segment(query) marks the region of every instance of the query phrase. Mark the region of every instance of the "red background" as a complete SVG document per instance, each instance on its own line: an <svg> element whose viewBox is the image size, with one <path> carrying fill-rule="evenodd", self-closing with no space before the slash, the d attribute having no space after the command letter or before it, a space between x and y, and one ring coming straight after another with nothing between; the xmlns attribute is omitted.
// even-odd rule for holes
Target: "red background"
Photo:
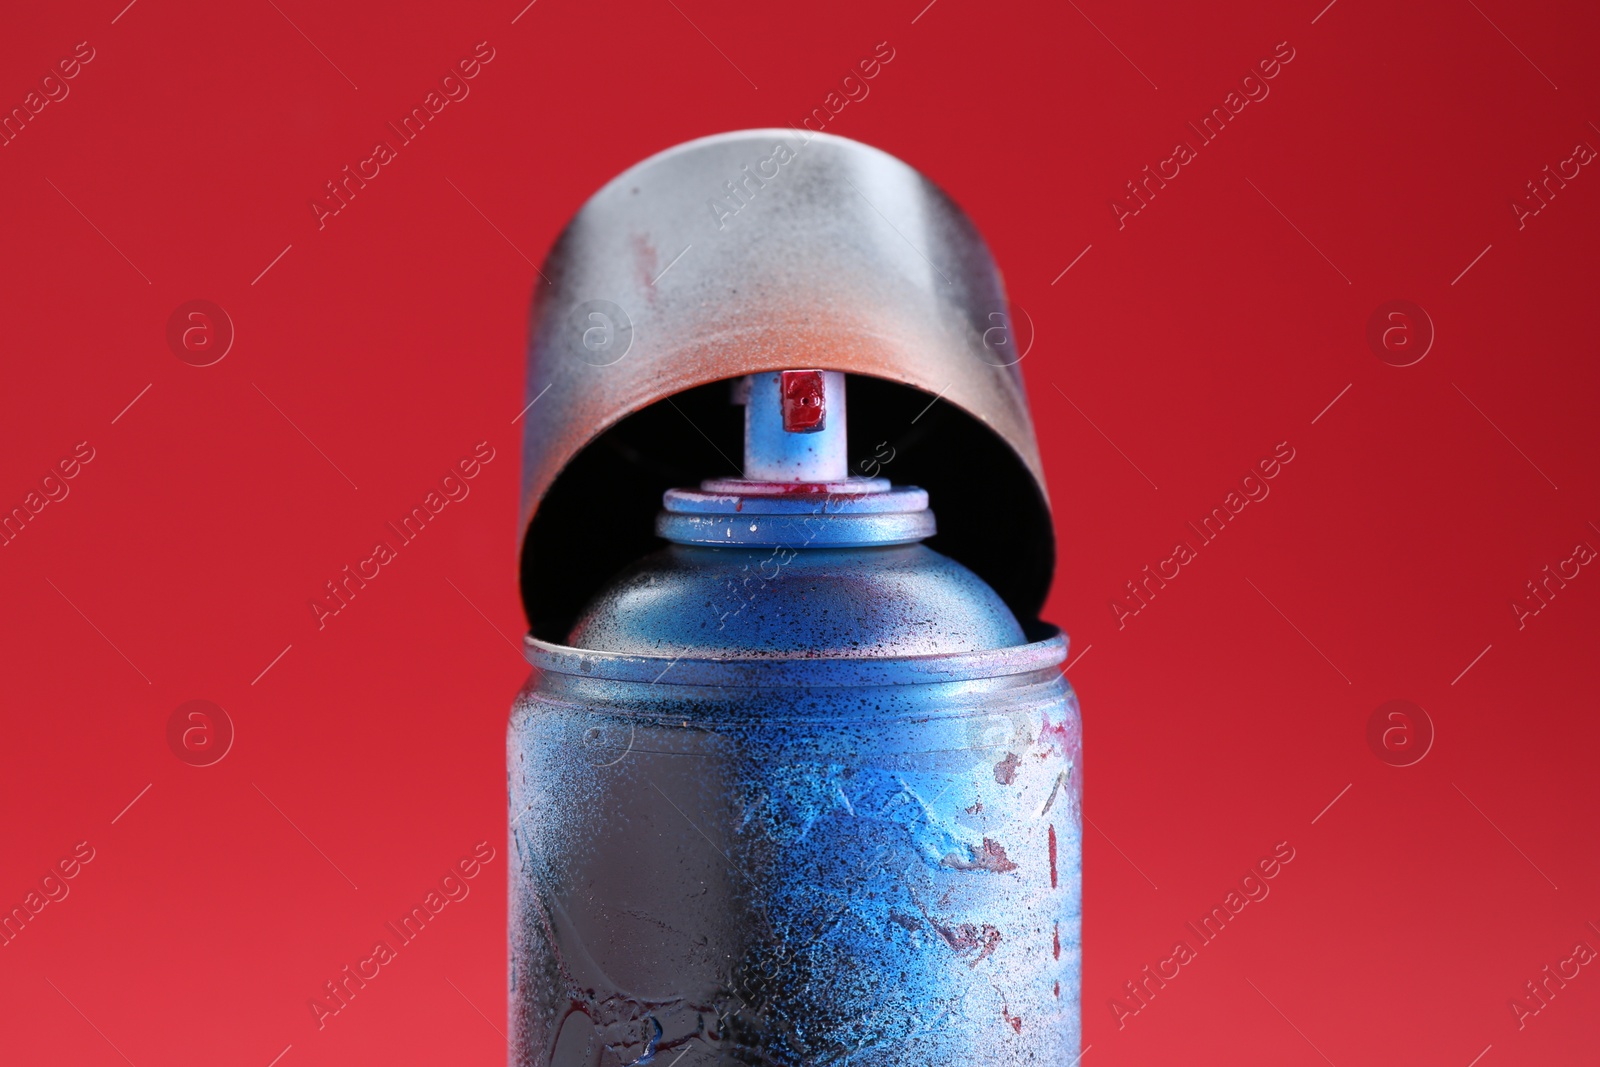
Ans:
<svg viewBox="0 0 1600 1067"><path fill-rule="evenodd" d="M1574 1064L1598 1042L1600 975L1587 966L1520 1029L1508 1001L1582 940L1600 948L1592 666L1600 583L1586 568L1520 629L1510 602L1581 541L1599 547L1593 302L1600 177L1586 167L1519 231L1511 200L1582 141L1600 147L1594 56L1600 15L1584 5L1306 3L1002 8L958 0L768 6L704 0L379 5L110 1L12 11L0 41L0 105L10 110L83 39L96 56L0 155L5 202L0 502L8 512L81 440L96 456L0 555L4 618L0 904L12 908L81 840L95 857L0 955L0 1043L6 1063L501 1063L505 976L503 727L523 666L515 576L517 448L531 266L586 196L627 165L679 141L730 128L797 123L881 40L896 57L828 129L893 152L944 185L984 231L1037 340L1024 363L1057 512L1061 562L1048 616L1071 630L1088 741L1084 1010L1087 1064ZM497 850L471 891L320 1031L306 1002L482 839ZM471 490L319 633L307 601L481 440L497 451ZM1271 888L1120 1030L1108 1002L1280 840L1297 850ZM481 40L496 51L470 89L320 231L307 203ZM1121 629L1108 603L1283 440L1296 450L1270 490ZM1296 58L1121 231L1107 203L1284 40ZM238 332L226 359L197 369L168 350L167 317L191 298L221 304ZM166 721L191 698L220 703L238 736L214 767L187 767L167 748ZM1387 366L1365 341L1374 308L1403 297L1428 310L1438 339L1415 366ZM1425 707L1438 737L1416 766L1386 766L1366 744L1368 717L1392 698Z"/></svg>

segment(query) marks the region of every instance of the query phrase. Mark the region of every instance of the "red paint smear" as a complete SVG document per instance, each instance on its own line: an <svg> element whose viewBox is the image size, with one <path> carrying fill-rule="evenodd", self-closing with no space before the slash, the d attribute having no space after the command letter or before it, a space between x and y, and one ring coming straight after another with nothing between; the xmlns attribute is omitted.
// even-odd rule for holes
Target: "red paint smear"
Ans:
<svg viewBox="0 0 1600 1067"><path fill-rule="evenodd" d="M1057 838L1053 824L1050 824L1048 830L1048 840L1051 880L1052 888L1058 888L1057 859Z"/></svg>
<svg viewBox="0 0 1600 1067"><path fill-rule="evenodd" d="M1059 936L1059 923L1055 924L1053 939L1053 954L1055 959L1059 960L1061 952L1061 948Z"/></svg>
<svg viewBox="0 0 1600 1067"><path fill-rule="evenodd" d="M929 921L950 947L959 953L975 948L980 948L979 954L969 965L974 967L985 958L989 957L1003 938L1001 932L990 924L982 924L981 929L969 923L962 924L955 928L946 927L930 917Z"/></svg>
<svg viewBox="0 0 1600 1067"><path fill-rule="evenodd" d="M776 495L780 496L797 495L812 495L825 496L832 495L834 490L830 483L802 482L792 483L774 484L772 488L762 486L760 491L748 493L753 496Z"/></svg>
<svg viewBox="0 0 1600 1067"><path fill-rule="evenodd" d="M1058 744L1063 753L1078 751L1079 745L1077 734L1069 718L1065 718L1059 723L1052 722L1047 714L1043 717L1040 735L1040 744L1050 740Z"/></svg>
<svg viewBox="0 0 1600 1067"><path fill-rule="evenodd" d="M825 405L824 374L819 370L781 371L781 406L784 430L793 433L815 432L824 428L826 412Z"/></svg>
<svg viewBox="0 0 1600 1067"><path fill-rule="evenodd" d="M1005 1021L1010 1024L1014 1031L1020 1034L1022 1023L1022 1018L1020 1015L1016 1016L1012 1016L1009 1012L1008 1006L1003 1006L1002 1015Z"/></svg>
<svg viewBox="0 0 1600 1067"><path fill-rule="evenodd" d="M736 490L725 486L719 486L718 495L736 495L753 498L794 496L843 497L852 497L869 495L880 490L846 481L836 482L753 482L729 478L716 481L742 483Z"/></svg>
<svg viewBox="0 0 1600 1067"><path fill-rule="evenodd" d="M982 843L982 848L976 852L973 862L962 861L953 854L944 858L942 864L961 871L982 870L998 873L1005 873L1017 869L1018 864L1010 860L1003 846L985 836Z"/></svg>
<svg viewBox="0 0 1600 1067"><path fill-rule="evenodd" d="M1060 998L1060 986L1058 980L1054 985L1054 994L1056 998Z"/></svg>

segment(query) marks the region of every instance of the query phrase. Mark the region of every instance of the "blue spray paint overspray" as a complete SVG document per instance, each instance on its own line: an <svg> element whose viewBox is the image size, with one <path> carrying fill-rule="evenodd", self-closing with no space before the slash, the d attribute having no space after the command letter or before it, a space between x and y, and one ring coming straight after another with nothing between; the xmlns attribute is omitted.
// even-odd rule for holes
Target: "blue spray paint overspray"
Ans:
<svg viewBox="0 0 1600 1067"><path fill-rule="evenodd" d="M535 672L513 708L508 740L510 867L510 1062L517 1067L856 1065L863 1067L1060 1067L1078 1057L1081 881L1081 730L1076 698L1061 673L1066 637L1030 617L1049 580L1048 518L1017 368L984 339L988 306L1006 307L985 250L955 208L896 160L835 137L793 145L796 165L761 203L775 218L744 240L711 247L678 290L659 294L639 248L698 236L697 182L793 131L751 131L678 148L618 178L581 212L546 265L554 290L537 301L530 398L569 399L528 430L524 590L534 628L525 645ZM694 443L661 430L664 401L717 454L728 438L691 399L718 382L742 407L743 475L666 489L653 523L625 499ZM885 240L828 232L827 207L845 203L841 181L873 187L964 281L961 293L946 293ZM810 296L762 284L791 272L749 253L788 232L812 261ZM857 374L903 382L916 404L884 414L895 394ZM734 312L703 297L742 287L752 294ZM917 424L942 400L953 408L932 436ZM796 341L796 331L830 338L831 356ZM998 538L961 513L975 510L1006 531ZM942 534L929 501L959 517ZM905 469L931 491L878 476Z"/></svg>

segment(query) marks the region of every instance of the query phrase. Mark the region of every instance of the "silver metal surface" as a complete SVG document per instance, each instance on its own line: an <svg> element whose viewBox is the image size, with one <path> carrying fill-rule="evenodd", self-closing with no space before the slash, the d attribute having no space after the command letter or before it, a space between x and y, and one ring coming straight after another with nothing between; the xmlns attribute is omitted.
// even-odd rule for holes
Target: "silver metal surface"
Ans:
<svg viewBox="0 0 1600 1067"><path fill-rule="evenodd" d="M1002 463L1021 465L1038 497L1013 504L1028 517L1008 531L964 530L958 536L983 543L940 545L995 582L1024 616L1037 610L1048 584L1052 554L1043 477L1019 369L984 342L1009 313L1001 280L982 238L959 208L919 172L880 150L839 137L782 128L722 134L674 147L620 174L585 204L558 240L543 268L551 284L536 284L526 401L540 400L526 420L523 499L524 574L539 567L537 523L592 523L594 514L543 514L540 506L564 468L601 433L629 415L697 386L754 373L810 366L906 384L962 411L1004 443ZM1005 557L1037 559L1013 582L1001 582L991 571L1013 565ZM579 544L571 534L548 539L549 544Z"/></svg>

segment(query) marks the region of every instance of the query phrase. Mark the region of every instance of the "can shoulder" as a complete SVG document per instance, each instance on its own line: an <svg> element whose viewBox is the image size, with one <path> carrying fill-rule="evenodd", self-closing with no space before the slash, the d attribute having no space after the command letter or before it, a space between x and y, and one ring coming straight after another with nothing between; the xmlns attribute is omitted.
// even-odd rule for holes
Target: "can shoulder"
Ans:
<svg viewBox="0 0 1600 1067"><path fill-rule="evenodd" d="M922 544L885 547L837 549L713 548L673 545L651 554L616 576L581 614L568 642L576 648L633 654L698 657L877 658L983 651L1025 644L1023 629L1000 597L968 568Z"/></svg>

